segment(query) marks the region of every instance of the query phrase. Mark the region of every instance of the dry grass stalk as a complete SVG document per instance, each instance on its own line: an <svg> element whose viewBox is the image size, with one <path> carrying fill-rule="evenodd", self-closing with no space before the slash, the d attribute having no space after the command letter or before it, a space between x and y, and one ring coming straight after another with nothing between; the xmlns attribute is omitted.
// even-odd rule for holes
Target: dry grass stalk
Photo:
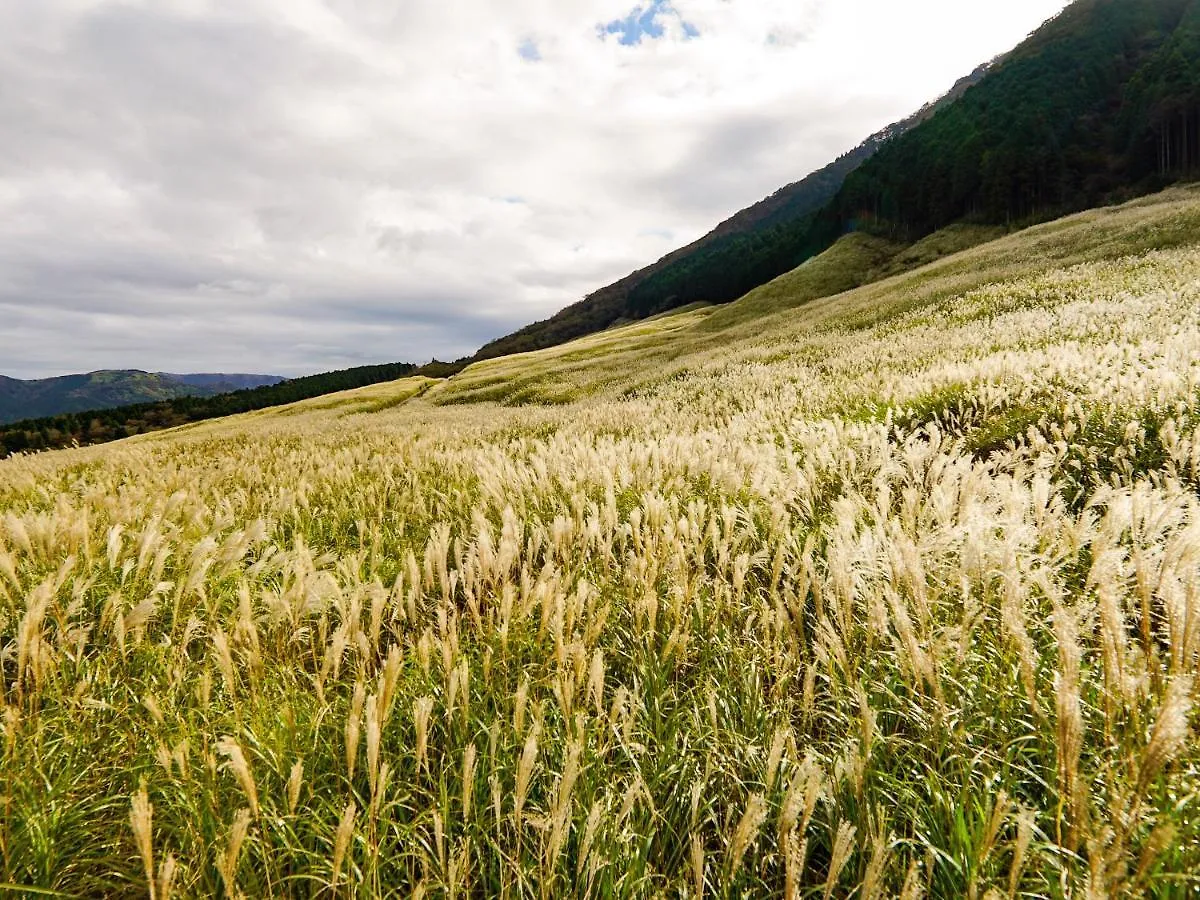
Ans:
<svg viewBox="0 0 1200 900"><path fill-rule="evenodd" d="M1148 743L1141 757L1136 790L1139 795L1143 794L1164 769L1177 757L1186 744L1189 734L1189 716L1193 703L1194 679L1190 676L1173 678L1170 682Z"/></svg>
<svg viewBox="0 0 1200 900"><path fill-rule="evenodd" d="M1022 809L1017 816L1017 834L1013 847L1013 854L1009 870L1008 889L1008 896L1013 899L1017 894L1026 861L1027 854L1031 845L1036 817L1036 812L1029 809Z"/></svg>
<svg viewBox="0 0 1200 900"><path fill-rule="evenodd" d="M694 832L690 837L689 846L689 858L693 888L697 898L702 898L705 894L706 851L703 836Z"/></svg>
<svg viewBox="0 0 1200 900"><path fill-rule="evenodd" d="M827 900L832 896L842 872L850 858L854 848L855 835L857 831L856 827L843 820L838 826L834 838L828 872L824 888L823 897Z"/></svg>
<svg viewBox="0 0 1200 900"><path fill-rule="evenodd" d="M427 756L430 718L434 703L433 698L425 697L414 700L413 709L413 717L416 736L415 752L418 768L427 769Z"/></svg>
<svg viewBox="0 0 1200 900"><path fill-rule="evenodd" d="M514 818L519 829L521 823L522 813L536 764L538 753L538 736L535 730L530 732L526 739L517 767L514 792Z"/></svg>
<svg viewBox="0 0 1200 900"><path fill-rule="evenodd" d="M885 886L883 882L885 872L891 853L891 838L881 831L872 837L872 854L865 873L861 887L861 897L865 900L874 900L882 895Z"/></svg>
<svg viewBox="0 0 1200 900"><path fill-rule="evenodd" d="M289 814L294 815L299 804L301 790L303 786L304 770L304 760L298 760L291 768L287 782L287 802Z"/></svg>
<svg viewBox="0 0 1200 900"><path fill-rule="evenodd" d="M759 793L750 797L730 839L726 865L730 879L735 876L740 868L746 852L757 837L763 823L767 816L767 806L765 798Z"/></svg>
<svg viewBox="0 0 1200 900"><path fill-rule="evenodd" d="M218 861L218 867L224 883L227 896L232 898L239 896L237 885L237 870L243 844L247 836L252 816L251 810L243 809L238 811L234 818L226 844L225 851Z"/></svg>
<svg viewBox="0 0 1200 900"><path fill-rule="evenodd" d="M332 862L332 875L331 886L336 890L340 883L342 867L353 836L357 810L356 804L352 800L344 810L335 835Z"/></svg>
<svg viewBox="0 0 1200 900"><path fill-rule="evenodd" d="M363 708L365 703L365 685L359 680L355 685L345 728L345 756L347 776L347 780L352 782L356 768L361 733Z"/></svg>
<svg viewBox="0 0 1200 900"><path fill-rule="evenodd" d="M154 873L154 863L152 829L153 806L149 801L146 789L144 785L133 795L130 812L130 823L143 864L147 884L151 900L155 900L157 894Z"/></svg>
<svg viewBox="0 0 1200 900"><path fill-rule="evenodd" d="M174 884L178 871L178 865L174 854L168 854L160 865L157 881L157 900L170 900L174 891Z"/></svg>
<svg viewBox="0 0 1200 900"><path fill-rule="evenodd" d="M468 745L463 755L462 772L462 806L464 822L470 822L474 810L473 799L475 784L477 760L477 749L474 743Z"/></svg>
<svg viewBox="0 0 1200 900"><path fill-rule="evenodd" d="M1081 652L1078 642L1078 627L1073 613L1059 604L1054 612L1054 628L1058 643L1059 667L1056 676L1057 739L1059 801L1059 844L1070 850L1076 849L1085 826L1086 806L1085 788L1081 783L1078 767L1083 747L1084 730L1080 692L1080 664ZM1062 815L1065 808L1067 829L1063 830Z"/></svg>
<svg viewBox="0 0 1200 900"><path fill-rule="evenodd" d="M252 771L239 743L231 736L224 736L218 742L216 748L218 753L226 758L225 768L232 771L250 805L250 811L256 819L259 815L259 802L257 789Z"/></svg>
<svg viewBox="0 0 1200 900"><path fill-rule="evenodd" d="M783 848L785 863L785 879L784 892L785 900L796 900L800 892L800 884L804 869L807 856L807 839L799 839L795 832L789 832L784 839Z"/></svg>

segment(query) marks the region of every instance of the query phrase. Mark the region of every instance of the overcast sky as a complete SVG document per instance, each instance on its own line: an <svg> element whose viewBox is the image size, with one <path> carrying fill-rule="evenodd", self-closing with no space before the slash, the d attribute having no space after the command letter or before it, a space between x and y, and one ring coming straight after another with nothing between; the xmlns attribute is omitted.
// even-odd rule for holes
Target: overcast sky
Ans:
<svg viewBox="0 0 1200 900"><path fill-rule="evenodd" d="M369 363L454 358L560 308L701 235L727 216L828 162L886 124L906 116L979 64L1008 49L1065 5L1061 0L654 0L282 0L1 0L0 5L0 375L39 377L101 368L301 374Z"/></svg>

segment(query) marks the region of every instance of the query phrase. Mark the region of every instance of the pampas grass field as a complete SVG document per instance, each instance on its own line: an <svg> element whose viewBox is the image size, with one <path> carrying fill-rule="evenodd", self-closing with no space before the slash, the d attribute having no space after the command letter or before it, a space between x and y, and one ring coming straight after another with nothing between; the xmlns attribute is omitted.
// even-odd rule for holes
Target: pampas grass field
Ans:
<svg viewBox="0 0 1200 900"><path fill-rule="evenodd" d="M829 300L790 303L786 279L726 308L696 308L542 352L483 363L446 382L411 380L102 446L0 461L0 883L37 896L264 897L1030 897L1195 896L1200 890L1200 746L1195 739L1200 658L1200 191L1180 190L1003 238Z"/></svg>

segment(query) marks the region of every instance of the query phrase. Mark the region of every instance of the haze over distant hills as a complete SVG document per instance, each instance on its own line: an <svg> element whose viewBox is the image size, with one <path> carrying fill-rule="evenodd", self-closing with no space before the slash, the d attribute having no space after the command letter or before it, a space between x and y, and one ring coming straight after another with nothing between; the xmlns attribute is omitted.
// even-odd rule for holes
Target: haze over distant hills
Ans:
<svg viewBox="0 0 1200 900"><path fill-rule="evenodd" d="M188 374L150 373L138 370L102 370L84 374L75 374L44 379L22 380L0 376L0 424L63 413L105 409L143 402L165 400L186 396L209 396L278 383L284 380L281 376L219 373Z"/></svg>
<svg viewBox="0 0 1200 900"><path fill-rule="evenodd" d="M281 376L250 374L208 373L188 374L179 374L160 372L160 376L195 387L209 389L215 392L221 393L264 386L278 383L286 379Z"/></svg>

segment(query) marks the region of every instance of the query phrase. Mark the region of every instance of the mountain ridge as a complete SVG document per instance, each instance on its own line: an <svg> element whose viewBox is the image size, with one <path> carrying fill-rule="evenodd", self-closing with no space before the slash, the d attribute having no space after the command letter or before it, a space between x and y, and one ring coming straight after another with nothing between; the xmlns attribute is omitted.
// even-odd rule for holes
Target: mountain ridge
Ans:
<svg viewBox="0 0 1200 900"><path fill-rule="evenodd" d="M76 373L48 378L24 380L0 375L0 424L41 417L114 408L138 403L167 400L189 396L211 396L249 388L276 384L284 380L281 376L214 373L180 375L131 369L102 370L83 373Z"/></svg>
<svg viewBox="0 0 1200 900"><path fill-rule="evenodd" d="M284 376L237 373L200 373L182 374L163 372L157 372L158 375L192 386L205 388L218 389L222 392L229 390L239 390L271 385L287 380Z"/></svg>
<svg viewBox="0 0 1200 900"><path fill-rule="evenodd" d="M484 345L470 361L546 347L628 321L696 303L729 303L821 253L845 233L860 230L908 244L954 223L1023 227L1083 209L1147 194L1200 173L1200 0L1076 0L1010 51L963 79L946 97L921 109L911 127L886 128L855 150L867 150L841 173L834 170L843 158L733 216L708 235L545 319ZM827 201L817 208L794 206L781 215L759 215L796 185L816 185L833 170L832 190L810 195ZM754 218L753 228L738 231L737 221Z"/></svg>
<svg viewBox="0 0 1200 900"><path fill-rule="evenodd" d="M641 316L629 316L628 300L633 291L655 275L722 240L753 233L760 229L799 218L817 211L834 196L846 177L892 139L928 119L945 103L951 102L976 83L1003 57L996 57L960 79L941 97L924 105L913 114L872 134L857 146L826 165L726 218L700 238L600 289L544 320L527 325L515 332L487 343L469 359L476 361L549 346Z"/></svg>

